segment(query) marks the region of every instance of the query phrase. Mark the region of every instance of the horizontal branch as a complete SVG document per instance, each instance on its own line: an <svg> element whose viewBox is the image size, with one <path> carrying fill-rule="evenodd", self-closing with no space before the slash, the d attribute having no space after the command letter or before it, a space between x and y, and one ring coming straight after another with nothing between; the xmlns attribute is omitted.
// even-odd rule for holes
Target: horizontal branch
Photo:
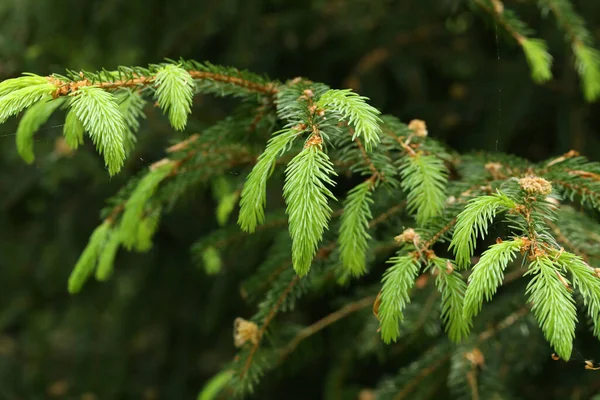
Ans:
<svg viewBox="0 0 600 400"><path fill-rule="evenodd" d="M122 88L143 87L152 85L156 78L156 74L145 76L137 76L133 78L104 82L93 82L89 79L67 82L52 76L47 77L48 81L57 87L56 91L52 94L56 98L69 95L74 93L82 87L92 86L108 90L112 90ZM277 87L273 83L265 84L260 84L235 76L205 71L191 70L188 71L193 78L199 80L208 80L217 82L226 83L241 87L253 92L270 95L275 95L278 91Z"/></svg>

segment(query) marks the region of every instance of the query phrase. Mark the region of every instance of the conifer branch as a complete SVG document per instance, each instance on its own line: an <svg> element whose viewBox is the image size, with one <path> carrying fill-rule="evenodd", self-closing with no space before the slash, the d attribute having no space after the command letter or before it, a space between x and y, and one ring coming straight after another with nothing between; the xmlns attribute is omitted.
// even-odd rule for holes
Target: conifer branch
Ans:
<svg viewBox="0 0 600 400"><path fill-rule="evenodd" d="M489 302L504 279L504 271L509 263L514 260L516 253L524 246L524 241L519 239L513 240L501 241L493 245L487 250L483 254L478 263L474 266L473 271L468 280L469 284L466 290L464 305L464 318L469 321L480 312L484 300Z"/></svg>
<svg viewBox="0 0 600 400"><path fill-rule="evenodd" d="M463 268L470 264L470 259L474 251L476 237L487 235L488 225L493 219L498 211L502 211L512 209L516 206L515 202L502 193L498 191L496 194L488 196L481 196L470 201L462 212L458 215L456 225L451 243L449 248L454 251L459 268Z"/></svg>
<svg viewBox="0 0 600 400"><path fill-rule="evenodd" d="M356 277L362 275L366 270L366 254L370 237L368 231L369 221L372 217L370 206L373 202L371 194L373 189L373 181L369 179L358 185L349 192L347 198L344 203L344 211L341 218L341 223L339 233L340 257L344 267L349 271L351 275Z"/></svg>
<svg viewBox="0 0 600 400"><path fill-rule="evenodd" d="M408 210L411 212L416 212L416 220L418 225L422 226L431 219L441 213L446 199L446 193L447 171L441 160L433 156L418 154L413 155L415 156L403 157L400 172L402 178L401 185L402 189L407 192L408 202Z"/></svg>
<svg viewBox="0 0 600 400"><path fill-rule="evenodd" d="M119 70L108 75L109 80L104 80L98 76L97 79L89 78L85 78L84 72L80 73L80 79L74 80L69 80L64 77L53 75L46 78L48 82L54 86L53 97L67 96L78 91L83 87L92 86L107 90L115 90L121 88L141 88L154 85L158 73L152 73L147 70L138 70L138 72L133 72L123 79L118 76L126 75L125 72L119 74ZM277 86L273 83L264 84L251 81L240 76L239 71L233 70L228 73L224 71L219 72L207 70L191 69L186 69L193 79L202 81L206 80L228 84L242 88L251 92L267 95L275 95L278 91ZM142 73L147 71L147 75Z"/></svg>
<svg viewBox="0 0 600 400"><path fill-rule="evenodd" d="M575 332L575 326L577 319L575 306L573 297L563 282L568 282L562 275L560 270L555 267L551 259L545 255L534 258L526 275L534 275L527 287L526 292L529 296L529 301L532 305L532 310L546 338L554 348L559 356L566 360L570 360Z"/></svg>
<svg viewBox="0 0 600 400"><path fill-rule="evenodd" d="M282 292L274 306L269 312L264 320L260 329L258 333L258 339L251 349L242 369L239 374L241 378L244 378L248 372L252 363L253 358L259 347L263 337L272 320L274 319L281 306L293 288L298 282L301 278L299 276L295 276L290 282L284 291Z"/></svg>
<svg viewBox="0 0 600 400"><path fill-rule="evenodd" d="M349 315L362 310L372 305L375 298L374 296L369 296L362 299L347 304L338 310L324 317L311 325L306 327L296 334L294 338L281 350L279 357L279 362L280 362L293 352L302 341L324 329L330 325Z"/></svg>
<svg viewBox="0 0 600 400"><path fill-rule="evenodd" d="M593 47L593 37L586 27L583 19L574 9L570 0L538 0L539 5L544 8L552 11L560 27L564 30L569 41L576 59L576 64L577 70L581 77L585 97L589 101L595 101L600 95L600 52Z"/></svg>
<svg viewBox="0 0 600 400"><path fill-rule="evenodd" d="M336 200L332 193L325 185L336 185L330 176L335 174L328 156L320 150L321 138L314 136L306 142L305 149L291 161L286 169L286 179L283 192L286 203L286 212L289 217L289 229L292 240L292 256L294 268L300 277L307 274L320 241L331 217L332 211L328 203L328 198Z"/></svg>
<svg viewBox="0 0 600 400"><path fill-rule="evenodd" d="M510 34L522 48L531 70L532 78L539 83L546 81L552 78L551 66L552 62L552 56L548 53L546 42L540 39L529 37L532 31L526 24L517 17L515 13L510 10L506 9L500 1L484 0L471 0L478 6L492 16L497 23L504 28L506 32Z"/></svg>

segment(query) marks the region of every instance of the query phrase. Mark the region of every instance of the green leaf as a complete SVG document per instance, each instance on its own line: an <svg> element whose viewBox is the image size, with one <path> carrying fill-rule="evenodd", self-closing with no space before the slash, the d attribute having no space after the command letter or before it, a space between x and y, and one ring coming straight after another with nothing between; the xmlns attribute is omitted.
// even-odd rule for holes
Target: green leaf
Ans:
<svg viewBox="0 0 600 400"><path fill-rule="evenodd" d="M65 141L68 146L73 150L77 149L79 145L83 144L83 135L85 130L83 124L78 118L75 112L71 108L68 112L66 116L65 124L63 128L63 134L65 137Z"/></svg>
<svg viewBox="0 0 600 400"><path fill-rule="evenodd" d="M574 299L565 286L559 279L560 272L548 257L542 256L535 259L531 264L527 275L534 275L527 287L526 292L529 296L529 301L532 305L532 310L546 338L554 348L557 354L563 359L568 361L571 355L577 317ZM567 279L562 276L563 281Z"/></svg>
<svg viewBox="0 0 600 400"><path fill-rule="evenodd" d="M471 324L470 320L463 317L463 308L465 293L467 289L467 285L461 276L456 270L454 263L450 260L437 257L433 259L433 264L437 269L437 273L435 283L438 290L442 295L442 320L449 337L452 341L457 342L469 335Z"/></svg>
<svg viewBox="0 0 600 400"><path fill-rule="evenodd" d="M484 237L487 233L488 225L494 218L497 212L513 208L516 206L515 202L502 193L498 192L493 195L478 197L469 201L464 210L458 215L451 243L449 249L453 249L459 269L470 265L470 259L473 254L477 237Z"/></svg>
<svg viewBox="0 0 600 400"><path fill-rule="evenodd" d="M425 155L417 154L414 156L407 156L403 158L403 162L400 169L402 179L401 186L404 191L407 192L407 208L412 213L416 212L416 218L417 224L422 226L432 218L439 215L443 210L446 197L447 170L442 160L432 155Z"/></svg>
<svg viewBox="0 0 600 400"><path fill-rule="evenodd" d="M107 238L110 232L110 223L106 222L97 227L92 234L86 247L82 253L69 278L68 285L68 291L72 294L79 292L85 282L92 273L96 265L98 258L104 247Z"/></svg>
<svg viewBox="0 0 600 400"><path fill-rule="evenodd" d="M292 259L294 268L299 276L307 275L319 243L329 222L332 211L326 199L336 199L324 184L335 185L335 183L329 176L336 175L333 169L333 165L328 156L315 146L307 147L291 160L286 169L286 177L283 192L287 207L286 212L289 218L289 230L292 241Z"/></svg>
<svg viewBox="0 0 600 400"><path fill-rule="evenodd" d="M380 321L381 331L381 335L384 342L389 344L392 341L396 341L400 334L399 325L404 320L403 310L410 301L409 293L414 284L419 272L420 266L418 261L410 255L401 256L397 256L392 258L387 262L393 265L387 269L383 276L378 317Z"/></svg>
<svg viewBox="0 0 600 400"><path fill-rule="evenodd" d="M497 289L502 284L504 277L504 271L509 263L515 259L517 253L523 244L521 240L508 240L493 245L483 253L478 263L474 266L472 274L468 278L469 283L466 291L464 303L464 316L465 320L469 321L480 312L484 301L490 301Z"/></svg>
<svg viewBox="0 0 600 400"><path fill-rule="evenodd" d="M63 103L63 99L51 100L53 99L49 96L27 109L20 122L16 134L17 149L22 158L28 163L31 164L35 158L33 150L33 136L38 129L48 120L53 112Z"/></svg>
<svg viewBox="0 0 600 400"><path fill-rule="evenodd" d="M259 157L251 172L247 178L240 197L240 211L238 219L238 223L243 231L250 232L254 232L256 226L263 223L265 216L264 211L266 204L266 187L267 181L273 172L277 159L288 150L295 139L302 132L294 129L284 129L273 134L272 138L268 141L266 149Z"/></svg>
<svg viewBox="0 0 600 400"><path fill-rule="evenodd" d="M124 136L127 129L124 118L120 111L114 95L97 87L88 86L79 88L76 93L71 102L71 108L77 117L82 123L85 129L89 134L99 153L103 154L106 165L111 176L119 172L124 163L125 156L124 143Z"/></svg>
<svg viewBox="0 0 600 400"><path fill-rule="evenodd" d="M334 111L340 113L344 119L347 119L350 125L354 127L355 131L353 136L353 140L357 137L363 138L365 142L365 147L367 151L371 151L372 146L380 142L381 129L379 124L383 123L379 117L380 111L367 103L368 98L360 96L349 89L341 90L337 90L331 89L324 93L319 99L317 103L318 108Z"/></svg>
<svg viewBox="0 0 600 400"><path fill-rule="evenodd" d="M140 236L140 224L143 224L143 216L147 202L149 201L162 181L171 173L173 167L173 163L167 163L153 170L151 170L141 179L125 204L125 208L121 219L120 228L122 236L122 241L125 247L129 250L138 245ZM142 226L143 230L149 227Z"/></svg>
<svg viewBox="0 0 600 400"><path fill-rule="evenodd" d="M189 72L179 66L170 64L160 69L156 76L156 95L159 105L164 112L168 112L170 121L173 128L179 131L183 131L187 123L188 114L191 112L192 101L193 97L194 81Z"/></svg>
<svg viewBox="0 0 600 400"><path fill-rule="evenodd" d="M368 241L370 238L368 231L369 225L369 221L372 217L369 205L373 203L371 191L374 183L369 180L356 186L349 192L344 205L344 211L341 217L341 222L339 233L340 257L344 268L348 270L351 275L356 277L362 275L366 270L366 253L368 249Z"/></svg>

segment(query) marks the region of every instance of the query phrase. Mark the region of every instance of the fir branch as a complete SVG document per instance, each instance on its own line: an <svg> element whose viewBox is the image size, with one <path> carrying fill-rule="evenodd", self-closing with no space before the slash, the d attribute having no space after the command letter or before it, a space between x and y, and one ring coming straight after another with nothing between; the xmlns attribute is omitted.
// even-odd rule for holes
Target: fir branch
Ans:
<svg viewBox="0 0 600 400"><path fill-rule="evenodd" d="M442 161L434 156L418 154L412 156L403 157L400 171L402 179L401 186L404 191L408 193L408 210L411 212L416 212L417 225L423 225L432 218L440 214L444 206L446 198L445 188L447 179L447 171Z"/></svg>
<svg viewBox="0 0 600 400"><path fill-rule="evenodd" d="M488 225L494 218L497 212L512 209L516 206L515 202L499 191L492 195L478 197L469 201L464 210L458 216L451 243L449 249L453 250L456 258L457 264L460 268L464 268L470 264L470 259L474 252L476 239L478 236L482 237L487 234Z"/></svg>
<svg viewBox="0 0 600 400"><path fill-rule="evenodd" d="M277 159L287 151L288 151L293 142L302 132L295 128L289 128L274 133L272 138L268 141L266 149L259 157L257 162L248 176L245 183L240 196L240 210L238 219L238 223L242 230L251 233L255 231L256 227L264 222L264 211L266 204L266 187L267 181L273 172Z"/></svg>
<svg viewBox="0 0 600 400"><path fill-rule="evenodd" d="M49 119L52 114L63 102L62 100L52 100L50 96L48 96L44 99L43 99L26 110L19 124L16 134L16 139L17 149L22 158L29 164L33 162L35 158L33 150L33 136L38 129Z"/></svg>
<svg viewBox="0 0 600 400"><path fill-rule="evenodd" d="M336 200L325 184L333 186L335 182L329 176L336 175L328 156L315 145L308 144L289 164L286 170L286 179L283 192L287 207L286 212L289 217L289 229L292 240L292 257L294 268L300 276L307 275L317 248L330 219L332 211L328 203L328 198Z"/></svg>
<svg viewBox="0 0 600 400"><path fill-rule="evenodd" d="M360 96L349 89L343 90L335 90L331 89L322 95L316 104L318 108L340 113L344 119L348 119L348 123L355 128L355 133L353 139L360 137L364 139L367 152L370 152L372 147L380 142L381 129L379 125L382 121L378 116L381 112L365 102L368 98Z"/></svg>
<svg viewBox="0 0 600 400"><path fill-rule="evenodd" d="M350 190L344 204L344 211L341 218L341 222L339 233L340 258L345 269L349 271L351 275L356 277L362 275L366 270L366 254L370 237L368 231L369 225L369 221L372 217L370 206L373 202L371 194L373 182L369 179Z"/></svg>
<svg viewBox="0 0 600 400"><path fill-rule="evenodd" d="M575 326L577 319L574 299L563 282L568 282L554 265L551 259L546 256L538 256L530 265L527 275L534 275L529 283L526 292L529 296L529 301L532 305L532 310L546 338L554 348L559 356L566 360L570 359L575 333Z"/></svg>
<svg viewBox="0 0 600 400"><path fill-rule="evenodd" d="M419 271L420 264L413 256L409 255L398 255L389 260L393 265L386 270L383 277L378 316L380 320L381 332L382 339L386 344L396 340L400 334L399 325L402 321L404 317L402 311L410 301L409 292L413 286Z"/></svg>
<svg viewBox="0 0 600 400"><path fill-rule="evenodd" d="M469 321L480 312L482 305L484 301L491 301L492 296L496 293L497 289L504 280L504 271L509 263L513 261L517 253L523 245L523 241L519 239L503 241L495 244L485 251L473 269L473 273L469 276L464 303L464 317L466 321Z"/></svg>
<svg viewBox="0 0 600 400"><path fill-rule="evenodd" d="M166 65L156 73L155 84L157 87L155 95L162 110L169 113L169 119L174 129L179 131L183 131L187 123L187 115L191 112L194 84L193 79L189 72L179 66L173 65Z"/></svg>
<svg viewBox="0 0 600 400"><path fill-rule="evenodd" d="M120 111L114 95L95 87L92 86L80 88L72 99L70 107L89 134L100 154L104 155L105 164L108 168L111 175L117 174L123 165L125 157L124 140L124 135L127 129L124 118Z"/></svg>

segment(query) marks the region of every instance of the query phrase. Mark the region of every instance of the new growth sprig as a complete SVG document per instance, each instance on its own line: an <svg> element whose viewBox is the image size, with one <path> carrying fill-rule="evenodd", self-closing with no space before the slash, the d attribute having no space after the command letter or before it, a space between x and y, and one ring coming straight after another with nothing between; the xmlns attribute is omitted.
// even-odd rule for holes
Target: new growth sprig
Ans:
<svg viewBox="0 0 600 400"><path fill-rule="evenodd" d="M242 285L242 296L258 308L253 318L236 320L235 344L241 351L218 380L219 392L245 394L255 388L263 373L284 363L295 349L323 328L346 318L360 318L366 349L396 348L390 343L411 338L417 331L446 332L449 341L441 341L432 354L442 354L440 364L450 361L455 375L468 369L460 346L484 342L497 331L481 330L478 323L500 300L502 287L523 282L527 301L505 325L506 329L529 311L551 347L565 361L571 357L576 326L577 294L593 325L593 334L600 336L600 270L591 265L600 259L600 253L587 244L600 230L592 212L600 210L600 165L571 152L539 164L501 154L457 155L431 137L426 122L415 118L406 124L393 117L381 114L365 97L300 78L281 83L248 72L180 59L150 66L42 77L31 75L0 82L0 122L26 109L17 132L17 150L28 163L34 162L33 135L58 110L65 111L64 137L73 150L82 144L87 131L112 176L126 165L126 155L133 149L149 101L155 101L175 130L185 131L197 95L233 96L242 103L229 117L166 148L165 156L137 175L109 201L68 281L69 292L77 293L91 276L103 282L115 274L119 250L147 252L164 216L192 189L203 187L213 190L218 228L192 245L193 258L211 275L229 273L228 250L242 242L261 243L269 248L268 255ZM307 292L337 291L343 285L349 303L312 325L280 331L274 320L294 307ZM481 2L500 18L511 17L497 2ZM547 79L547 69L537 66L534 75ZM524 48L535 42L518 33ZM372 302L375 316L361 312ZM380 285L364 285L373 275ZM515 22L506 21L507 28L522 28ZM398 376L409 377L408 369Z"/></svg>

